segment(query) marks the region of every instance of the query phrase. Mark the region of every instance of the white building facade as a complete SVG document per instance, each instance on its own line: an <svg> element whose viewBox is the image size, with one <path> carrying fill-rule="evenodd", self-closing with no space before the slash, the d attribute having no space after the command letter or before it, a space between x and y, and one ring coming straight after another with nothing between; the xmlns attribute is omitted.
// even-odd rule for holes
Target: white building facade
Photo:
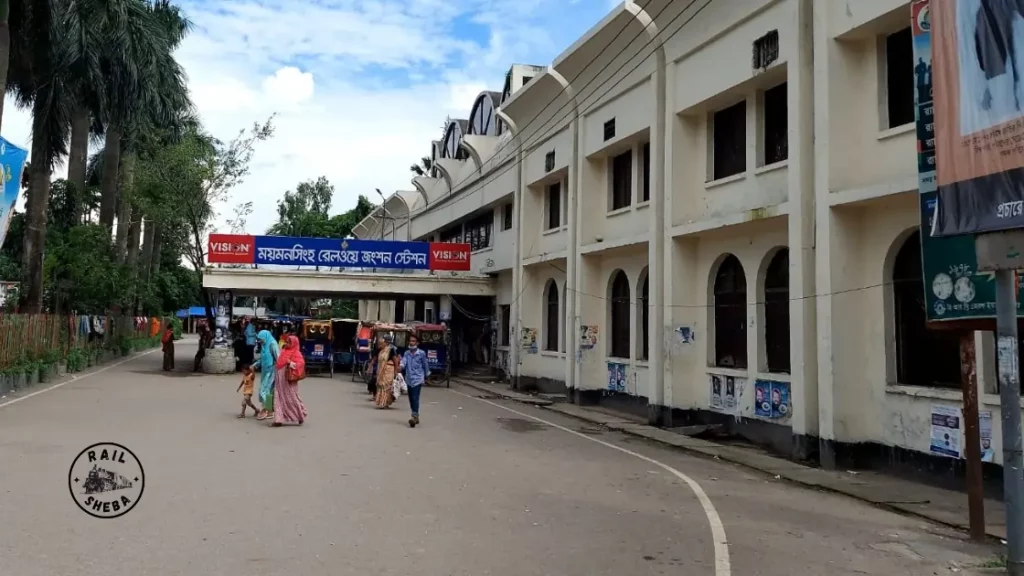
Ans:
<svg viewBox="0 0 1024 576"><path fill-rule="evenodd" d="M381 225L398 239L443 241L460 238L473 244L472 274L494 277L498 359L519 387L567 392L575 402L644 407L653 422L670 425L720 421L742 436L800 458L817 458L827 465L874 458L926 458L930 451L932 407L960 406L958 333L926 331L922 301L910 2L895 0L650 0L623 3L547 67L513 66L503 91L481 93L465 121L456 119L432 148L433 170L412 180L415 189L365 220L360 237L381 237ZM980 408L999 420L992 335L976 332ZM991 442L997 464L1001 459L1000 429L994 425Z"/></svg>

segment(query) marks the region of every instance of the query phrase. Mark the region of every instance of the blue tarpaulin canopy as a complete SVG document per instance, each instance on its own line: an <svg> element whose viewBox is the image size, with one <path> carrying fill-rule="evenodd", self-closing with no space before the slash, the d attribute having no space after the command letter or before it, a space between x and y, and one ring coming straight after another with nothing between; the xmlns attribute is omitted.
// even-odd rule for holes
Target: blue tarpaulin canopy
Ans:
<svg viewBox="0 0 1024 576"><path fill-rule="evenodd" d="M184 318L192 316L205 316L206 312L205 308L201 306L194 306L187 309L183 309L178 311L176 315L180 318Z"/></svg>

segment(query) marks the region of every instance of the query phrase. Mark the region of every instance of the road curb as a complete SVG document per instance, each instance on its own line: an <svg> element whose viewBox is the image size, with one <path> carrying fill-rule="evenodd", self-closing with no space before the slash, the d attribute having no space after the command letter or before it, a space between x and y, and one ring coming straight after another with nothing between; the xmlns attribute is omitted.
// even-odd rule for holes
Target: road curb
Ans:
<svg viewBox="0 0 1024 576"><path fill-rule="evenodd" d="M877 501L833 485L802 479L782 470L772 470L738 458L730 457L726 446L712 442L688 437L660 428L631 422L604 414L591 415L578 412L587 408L573 406L579 410L562 410L559 403L539 404L531 401L532 396L515 392L504 392L492 389L483 384L459 379L458 384L492 396L526 405L533 405L584 422L653 442L693 455L722 461L780 479L805 488L819 490L847 497L900 515L917 518L966 533L970 530L968 525L944 520L910 509L889 503ZM786 463L789 467L827 474L827 471L779 458L772 458ZM1000 543L1006 537L986 529L986 534L993 543ZM675 443L654 434L644 433L650 430L677 436Z"/></svg>

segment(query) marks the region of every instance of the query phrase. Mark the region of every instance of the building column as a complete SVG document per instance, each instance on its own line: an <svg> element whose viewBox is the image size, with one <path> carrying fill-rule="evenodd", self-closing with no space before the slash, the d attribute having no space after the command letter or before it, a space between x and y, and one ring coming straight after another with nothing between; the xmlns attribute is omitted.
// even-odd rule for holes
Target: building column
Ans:
<svg viewBox="0 0 1024 576"><path fill-rule="evenodd" d="M648 270L650 318L656 319L648 324L650 389L648 421L653 425L666 424L665 412L671 413L670 407L667 411L666 397L672 394L665 389L671 385L671 379L666 379L665 314L665 248L668 231L665 215L666 191L665 181L666 149L666 62L658 27L647 12L631 0L627 0L625 8L643 28L654 47L655 69L652 75L654 112L650 126L651 179L649 212L650 224L648 247Z"/></svg>
<svg viewBox="0 0 1024 576"><path fill-rule="evenodd" d="M805 459L817 446L809 446L808 440L818 434L817 343L815 284L815 194L814 107L815 97L814 42L812 0L799 0L793 4L797 33L791 37L794 44L788 71L788 116L790 123L788 187L789 191L788 237L789 251L791 396L793 444L791 454L798 459Z"/></svg>
<svg viewBox="0 0 1024 576"><path fill-rule="evenodd" d="M514 121L499 108L495 113L509 128L515 141L516 153L516 161L515 187L513 195L513 229L515 233L515 241L513 272L513 298L510 308L510 314L512 326L512 332L509 339L509 371L510 387L515 390L520 388L519 378L522 346L521 342L522 318L520 301L523 295L523 268L522 257L523 236L522 217L524 193L523 186L523 154L522 143L518 127Z"/></svg>
<svg viewBox="0 0 1024 576"><path fill-rule="evenodd" d="M579 338L579 294L581 290L578 273L580 256L579 251L580 239L579 218L580 164L582 160L579 153L580 123L579 110L574 88L570 84L556 69L548 67L548 74L561 85L563 92L571 106L572 155L568 164L567 209L568 220L566 270L565 311L563 324L564 328L565 355L565 384L570 398L577 387Z"/></svg>
<svg viewBox="0 0 1024 576"><path fill-rule="evenodd" d="M829 36L827 4L823 2L811 13L813 42L814 136L813 152L814 206L814 287L817 293L815 310L817 371L817 412L819 460L823 468L832 469L836 467L834 448L835 433L833 396L834 380L834 365L832 352L833 314L831 245L833 236L833 216L829 202L830 188L830 84L832 49L832 41ZM794 297L792 278L790 298ZM807 406L806 411L812 410L814 406Z"/></svg>

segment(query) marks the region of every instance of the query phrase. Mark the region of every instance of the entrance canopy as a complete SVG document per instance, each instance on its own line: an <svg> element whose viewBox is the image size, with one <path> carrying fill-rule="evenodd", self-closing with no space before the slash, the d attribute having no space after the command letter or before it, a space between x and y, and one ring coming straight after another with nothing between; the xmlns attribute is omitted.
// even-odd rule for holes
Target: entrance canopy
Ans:
<svg viewBox="0 0 1024 576"><path fill-rule="evenodd" d="M355 272L326 272L283 270L208 268L203 274L203 287L207 289L234 291L235 295L274 296L292 295L299 296L327 297L333 295L345 295L353 298L382 299L386 296L436 296L445 295L468 296L496 296L495 278L476 276L460 276L421 274L398 274Z"/></svg>

